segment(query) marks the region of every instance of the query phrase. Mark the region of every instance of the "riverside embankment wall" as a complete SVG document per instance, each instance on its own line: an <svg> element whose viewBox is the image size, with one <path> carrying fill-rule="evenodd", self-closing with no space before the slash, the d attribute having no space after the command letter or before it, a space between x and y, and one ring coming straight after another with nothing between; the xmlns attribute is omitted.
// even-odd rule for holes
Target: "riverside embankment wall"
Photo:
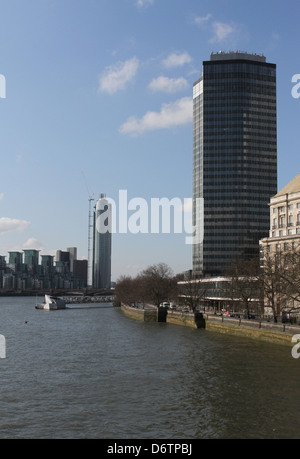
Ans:
<svg viewBox="0 0 300 459"><path fill-rule="evenodd" d="M147 322L158 322L160 321L165 322L164 318L159 319L157 311L157 308L151 308L151 307L143 309L139 308L132 307L124 304L121 304L121 309L125 315L131 318ZM165 317L166 315L166 311L165 311Z"/></svg>
<svg viewBox="0 0 300 459"><path fill-rule="evenodd" d="M176 311L169 311L165 308L147 307L145 309L137 308L122 304L121 309L125 315L134 319L141 320L147 322L164 322L188 326L196 328L205 328L205 321L202 314L193 314Z"/></svg>
<svg viewBox="0 0 300 459"><path fill-rule="evenodd" d="M291 339L296 334L300 334L300 326L284 324L277 324L269 322L255 320L239 319L205 314L202 319L200 314L198 324L193 314L179 311L168 311L163 318L158 319L156 308L140 309L125 305L121 305L121 309L126 316L136 319L148 322L156 322L160 321L177 325L193 327L194 328L204 328L209 331L253 338L258 340L280 344L291 345Z"/></svg>
<svg viewBox="0 0 300 459"><path fill-rule="evenodd" d="M241 336L253 338L260 340L274 343L291 345L291 339L296 334L300 334L300 327L295 325L281 324L277 324L270 322L256 320L238 319L226 317L210 315L205 315L206 329L209 330L221 333Z"/></svg>

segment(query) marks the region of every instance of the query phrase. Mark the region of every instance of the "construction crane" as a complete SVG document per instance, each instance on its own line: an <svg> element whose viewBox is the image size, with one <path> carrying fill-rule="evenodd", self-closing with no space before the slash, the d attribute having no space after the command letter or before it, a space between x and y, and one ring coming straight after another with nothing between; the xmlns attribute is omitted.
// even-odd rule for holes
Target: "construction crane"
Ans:
<svg viewBox="0 0 300 459"><path fill-rule="evenodd" d="M88 287L92 287L92 241L93 237L92 233L93 225L93 218L92 203L94 200L94 194L90 194L87 184L87 182L84 173L82 172L85 183L85 185L88 195L89 206L88 223L88 274L87 278L88 277L87 281Z"/></svg>

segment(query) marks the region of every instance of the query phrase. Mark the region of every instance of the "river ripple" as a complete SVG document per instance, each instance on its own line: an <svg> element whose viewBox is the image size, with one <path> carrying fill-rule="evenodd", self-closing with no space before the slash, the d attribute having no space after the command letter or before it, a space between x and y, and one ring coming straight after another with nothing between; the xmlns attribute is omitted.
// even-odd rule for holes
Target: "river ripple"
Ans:
<svg viewBox="0 0 300 459"><path fill-rule="evenodd" d="M223 438L300 438L300 360L292 359L290 347L258 342L244 338L226 336L203 330L198 330L167 324L147 324L124 317L120 309L101 305L70 306L69 311L35 311L33 298L0 298L0 333L6 337L7 358L0 360L1 383L0 392L0 438L103 438L172 439Z"/></svg>

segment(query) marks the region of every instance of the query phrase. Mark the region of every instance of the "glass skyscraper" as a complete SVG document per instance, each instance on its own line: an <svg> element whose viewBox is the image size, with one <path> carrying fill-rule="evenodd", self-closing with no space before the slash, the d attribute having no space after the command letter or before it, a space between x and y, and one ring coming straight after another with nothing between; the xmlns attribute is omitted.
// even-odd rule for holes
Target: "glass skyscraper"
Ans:
<svg viewBox="0 0 300 459"><path fill-rule="evenodd" d="M259 240L268 235L269 225L269 200L277 191L277 119L276 96L276 64L266 63L266 58L262 55L234 52L211 53L210 60L203 62L203 75L193 85L193 222L199 224L196 202L197 198L204 199L204 240L193 245L193 271L195 275L222 275L235 259L248 259L259 253Z"/></svg>
<svg viewBox="0 0 300 459"><path fill-rule="evenodd" d="M99 198L96 204L94 214L94 224L93 247L93 288L102 289L111 289L111 250L112 228L112 207L106 198L105 194L100 194Z"/></svg>

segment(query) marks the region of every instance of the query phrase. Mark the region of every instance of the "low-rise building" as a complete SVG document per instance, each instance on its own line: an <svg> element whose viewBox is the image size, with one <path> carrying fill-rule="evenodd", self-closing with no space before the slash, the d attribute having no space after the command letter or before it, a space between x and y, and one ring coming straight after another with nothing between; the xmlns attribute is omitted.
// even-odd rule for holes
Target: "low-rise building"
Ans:
<svg viewBox="0 0 300 459"><path fill-rule="evenodd" d="M277 304L278 313L281 314L285 311L295 313L300 308L299 275L300 268L299 264L300 260L300 173L270 200L270 226L269 237L265 238L260 241L260 246L261 266L264 267L265 275L273 277L274 292L270 292L270 297L273 295ZM265 291L265 303L271 302Z"/></svg>
<svg viewBox="0 0 300 459"><path fill-rule="evenodd" d="M300 238L300 172L293 180L271 199L270 204L270 230L268 238L264 238L261 242L264 246L272 247L271 251L274 250L279 249L279 245L290 244L294 242L299 242Z"/></svg>

